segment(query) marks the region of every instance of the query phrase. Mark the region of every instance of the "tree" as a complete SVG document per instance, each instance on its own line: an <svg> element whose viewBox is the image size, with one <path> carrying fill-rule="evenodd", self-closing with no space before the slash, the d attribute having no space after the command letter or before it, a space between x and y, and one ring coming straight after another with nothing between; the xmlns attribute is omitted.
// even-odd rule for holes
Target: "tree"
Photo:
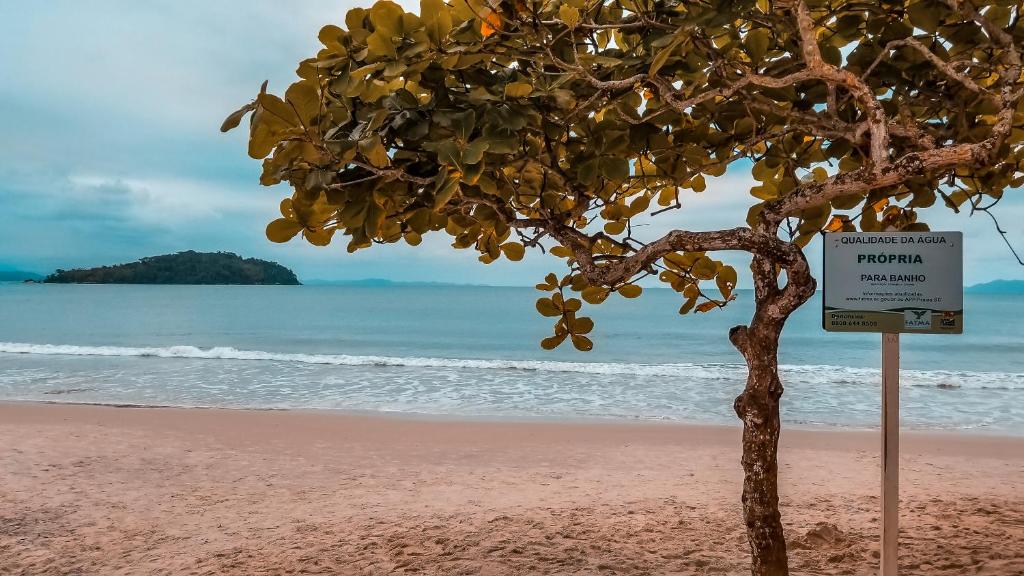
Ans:
<svg viewBox="0 0 1024 576"><path fill-rule="evenodd" d="M550 0L423 0L418 17L387 0L347 12L346 29L328 25L318 34L324 49L298 66L299 79L281 97L265 92L228 118L222 129L232 129L251 111L249 155L264 160L261 184L289 183L294 191L266 232L271 241L284 242L299 234L314 245L327 245L338 232L348 238L348 251L401 241L417 246L425 233L446 231L456 248L475 248L485 264L502 257L520 261L527 248L548 250L567 264L565 275L550 274L537 288L551 293L537 301L538 312L555 320L554 333L541 344L550 349L568 340L579 350L591 350L592 320L580 314L583 303L600 304L612 291L630 299L642 293L638 280L654 275L682 295L681 313L714 311L732 301L738 273L710 255L723 250L750 253L756 310L748 325L733 327L728 337L745 358L750 374L734 408L743 425L743 507L755 575L789 573L777 494L780 382L777 366L778 339L787 319L816 289L803 250L822 230L927 230L917 211L936 204L972 212L992 208L1006 189L1023 183L1022 162L1021 6L1017 2L988 0L861 1L857 0ZM757 181L745 226L710 231L676 229L652 238L643 225L682 207L682 195L705 190L707 176L723 175L729 169L750 170Z"/></svg>

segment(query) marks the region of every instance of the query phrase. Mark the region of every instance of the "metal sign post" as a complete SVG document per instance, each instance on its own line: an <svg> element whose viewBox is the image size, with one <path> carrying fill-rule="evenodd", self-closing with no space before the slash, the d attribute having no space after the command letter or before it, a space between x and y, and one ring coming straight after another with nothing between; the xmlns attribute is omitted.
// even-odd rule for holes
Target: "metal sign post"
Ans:
<svg viewBox="0 0 1024 576"><path fill-rule="evenodd" d="M881 504L882 508L881 537L881 576L896 576L898 555L899 445L899 333L883 333L882 338L882 408L881 431Z"/></svg>
<svg viewBox="0 0 1024 576"><path fill-rule="evenodd" d="M958 232L874 233L826 233L824 260L823 328L828 332L882 332L881 494L881 576L896 576L898 563L899 435L899 333L961 334L963 330L962 235Z"/></svg>

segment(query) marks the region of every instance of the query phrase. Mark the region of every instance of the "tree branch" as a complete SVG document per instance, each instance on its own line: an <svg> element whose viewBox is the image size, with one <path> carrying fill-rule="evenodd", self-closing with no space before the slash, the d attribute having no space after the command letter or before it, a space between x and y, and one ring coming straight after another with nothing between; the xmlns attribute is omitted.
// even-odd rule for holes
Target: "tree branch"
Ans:
<svg viewBox="0 0 1024 576"><path fill-rule="evenodd" d="M866 78L880 62L893 50L902 46L910 47L918 51L942 73L960 83L973 92L980 94L988 94L985 90L978 85L968 76L957 71L952 64L943 60L914 37L898 40L894 40L889 42L875 60L861 76Z"/></svg>

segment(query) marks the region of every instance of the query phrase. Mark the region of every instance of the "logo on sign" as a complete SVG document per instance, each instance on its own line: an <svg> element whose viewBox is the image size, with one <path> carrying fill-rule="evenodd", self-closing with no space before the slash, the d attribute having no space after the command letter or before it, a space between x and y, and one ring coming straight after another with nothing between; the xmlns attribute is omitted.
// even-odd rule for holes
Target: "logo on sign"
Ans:
<svg viewBox="0 0 1024 576"><path fill-rule="evenodd" d="M930 310L906 310L904 313L904 327L910 329L932 329L932 315Z"/></svg>
<svg viewBox="0 0 1024 576"><path fill-rule="evenodd" d="M952 312L944 312L942 317L940 321L940 327L948 329L956 327L956 314Z"/></svg>

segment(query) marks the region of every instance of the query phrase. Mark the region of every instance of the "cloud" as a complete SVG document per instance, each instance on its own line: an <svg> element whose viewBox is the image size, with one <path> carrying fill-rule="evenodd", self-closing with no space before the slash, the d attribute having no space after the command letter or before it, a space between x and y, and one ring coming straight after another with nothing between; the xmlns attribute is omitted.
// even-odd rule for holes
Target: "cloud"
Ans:
<svg viewBox="0 0 1024 576"><path fill-rule="evenodd" d="M207 220L216 220L233 216L254 217L266 212L267 205L272 202L272 194L254 194L239 187L183 178L122 178L91 175L74 175L69 178L68 194L62 195L62 203L70 202L78 206L106 206L121 217L147 227L157 227L172 228L187 223L195 224Z"/></svg>
<svg viewBox="0 0 1024 576"><path fill-rule="evenodd" d="M247 158L244 129L221 135L217 130L225 115L251 99L264 79L277 91L292 81L297 62L318 50L317 32L324 23L342 23L347 9L366 2L327 0L284 2L277 0L152 0L147 2L52 0L45 2L0 3L0 113L0 263L38 271L113 263L176 250L227 250L281 261L306 278L347 278L378 277L530 285L550 271L564 270L561 260L531 253L525 262L481 265L473 251L455 251L445 233L429 234L421 246L388 245L347 255L343 242L321 249L297 241L281 246L265 240L263 226L277 215L278 200L290 193L285 186L269 189L258 186L260 163ZM709 178L706 192L682 194L683 208L637 224L637 236L652 238L674 228L699 230L742 225L751 199L747 193L752 182L743 165L736 165L726 177ZM1023 276L987 220L950 216L940 208L927 214L935 228L966 230L967 281ZM998 209L1017 246L1024 244L1024 202L1015 190ZM747 260L740 254L724 254L720 257L742 270ZM809 258L816 267L821 254L812 247ZM409 9L418 2L402 2Z"/></svg>
<svg viewBox="0 0 1024 576"><path fill-rule="evenodd" d="M345 3L321 0L298 3L165 1L127 3L104 0L87 3L58 0L42 3L0 4L0 67L9 81L0 83L0 125L4 126L0 155L0 262L41 270L121 261L175 249L232 249L245 254L264 251L263 227L275 214L283 190L269 190L258 186L259 163L246 157L243 131L224 136L217 131L223 116L252 97L265 77L280 88L292 80L295 63L317 50L316 30L325 23L343 18Z"/></svg>
<svg viewBox="0 0 1024 576"><path fill-rule="evenodd" d="M265 214L274 204L277 193L254 186L232 185L195 179L156 177L152 178L87 175L73 175L66 177L54 177L10 184L2 191L5 201L5 217L12 224L19 222L64 226L79 224L106 227L122 225L148 229L173 230L185 225L211 224L215 221L236 218L252 219Z"/></svg>

